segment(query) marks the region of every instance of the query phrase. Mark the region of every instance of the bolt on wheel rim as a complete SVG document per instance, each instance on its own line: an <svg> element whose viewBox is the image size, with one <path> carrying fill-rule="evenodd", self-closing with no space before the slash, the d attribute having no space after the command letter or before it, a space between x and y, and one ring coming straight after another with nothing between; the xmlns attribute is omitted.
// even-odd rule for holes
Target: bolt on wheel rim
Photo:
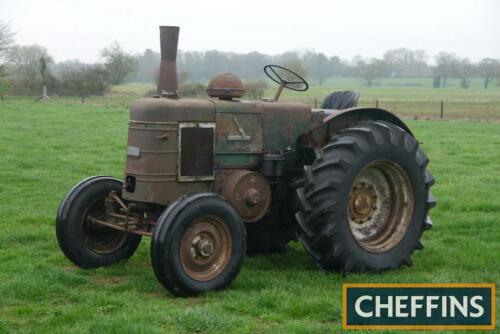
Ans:
<svg viewBox="0 0 500 334"><path fill-rule="evenodd" d="M405 235L409 227L413 214L413 190L409 179L405 171L397 164L386 161L375 161L366 166L355 178L349 195L348 206L348 217L350 230L357 243L365 250L376 253L385 252L395 247Z"/></svg>
<svg viewBox="0 0 500 334"><path fill-rule="evenodd" d="M227 226L221 219L211 216L207 216L194 221L188 226L183 235L180 246L180 258L182 267L184 271L190 278L200 281L208 281L218 276L226 267L230 258L232 247L232 241Z"/></svg>

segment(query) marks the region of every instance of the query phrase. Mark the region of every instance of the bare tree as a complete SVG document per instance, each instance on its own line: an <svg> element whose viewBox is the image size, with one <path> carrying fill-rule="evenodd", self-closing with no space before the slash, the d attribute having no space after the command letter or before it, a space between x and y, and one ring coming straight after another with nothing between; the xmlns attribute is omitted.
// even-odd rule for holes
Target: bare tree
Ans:
<svg viewBox="0 0 500 334"><path fill-rule="evenodd" d="M37 45L32 45L28 46L15 46L11 47L7 55L7 59L9 64L9 76L12 81L13 90L17 93L31 94L35 93L39 93L44 82L49 86L52 79L47 72L46 66L52 62L52 58L44 47ZM42 77L42 67L43 67L43 74L46 78ZM41 59L43 58L44 66L42 65Z"/></svg>
<svg viewBox="0 0 500 334"><path fill-rule="evenodd" d="M116 41L107 47L101 50L101 56L104 58L105 62L104 64L109 74L109 79L111 84L121 84L129 74L133 73L137 68L137 63L135 57L131 54L122 49L121 45Z"/></svg>
<svg viewBox="0 0 500 334"><path fill-rule="evenodd" d="M7 52L11 46L13 42L13 38L14 34L11 29L10 25L8 23L0 22L0 101L2 101L3 103L4 95L10 88L10 81L6 74L6 70L3 61Z"/></svg>
<svg viewBox="0 0 500 334"><path fill-rule="evenodd" d="M365 62L364 60L358 62L358 69L360 77L366 80L367 86L371 87L376 79L384 77L387 73L387 65L384 60L380 59L373 58Z"/></svg>
<svg viewBox="0 0 500 334"><path fill-rule="evenodd" d="M332 75L329 59L322 53L317 53L312 51L308 51L303 57L303 61L306 68L311 77L315 79L319 85L323 85L325 79Z"/></svg>
<svg viewBox="0 0 500 334"><path fill-rule="evenodd" d="M265 93L268 88L268 85L266 81L261 79L256 79L258 80L246 80L245 83L245 95L253 99L261 100L264 96Z"/></svg>
<svg viewBox="0 0 500 334"><path fill-rule="evenodd" d="M435 58L436 62L435 75L441 77L442 88L445 88L447 83L447 79L451 77L457 76L460 62L459 58L453 53L440 52Z"/></svg>
<svg viewBox="0 0 500 334"><path fill-rule="evenodd" d="M74 95L81 96L83 101L83 97L91 95L102 95L107 91L108 87L107 78L108 74L104 66L98 64L94 65L86 65L66 66L60 71L59 78L59 83L60 87L59 91L61 95Z"/></svg>
<svg viewBox="0 0 500 334"><path fill-rule="evenodd" d="M500 60L489 58L483 58L479 63L477 67L478 71L483 78L484 80L484 86L483 84L484 89L488 89L489 84L491 79L496 76L500 76Z"/></svg>
<svg viewBox="0 0 500 334"><path fill-rule="evenodd" d="M297 51L290 51L282 54L276 57L275 62L295 72L305 78L308 77L309 74L303 60L303 56L302 58ZM278 72L287 80L292 80L296 77L286 72L281 72L283 73Z"/></svg>
<svg viewBox="0 0 500 334"><path fill-rule="evenodd" d="M8 23L0 22L0 60L5 56L9 48L12 44L13 42L13 38L14 34L11 29L10 25Z"/></svg>
<svg viewBox="0 0 500 334"><path fill-rule="evenodd" d="M156 83L158 79L158 75L160 63L160 54L151 50L152 49L146 49L143 53L136 56L137 68L133 76L133 80L139 82L152 83Z"/></svg>
<svg viewBox="0 0 500 334"><path fill-rule="evenodd" d="M461 88L467 89L470 86L469 77L473 75L474 71L474 67L470 60L466 58L464 58L459 61L458 66L458 76L460 79L460 84Z"/></svg>
<svg viewBox="0 0 500 334"><path fill-rule="evenodd" d="M401 48L397 49L393 49L389 50L384 53L384 61L386 62L388 69L393 75L398 77L411 76L421 76L427 74L428 70L427 61L427 53L423 50L412 50L405 48Z"/></svg>

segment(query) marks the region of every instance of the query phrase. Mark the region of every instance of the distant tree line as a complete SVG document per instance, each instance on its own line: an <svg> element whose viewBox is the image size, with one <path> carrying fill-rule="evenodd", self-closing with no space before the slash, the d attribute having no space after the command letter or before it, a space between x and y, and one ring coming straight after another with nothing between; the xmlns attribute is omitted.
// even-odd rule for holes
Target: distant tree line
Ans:
<svg viewBox="0 0 500 334"><path fill-rule="evenodd" d="M180 90L187 95L204 94L204 84L217 73L224 71L232 72L243 78L250 96L258 98L263 95L266 87L262 69L267 64L280 64L301 74L314 84L323 85L328 78L339 76L357 77L363 80L367 86L374 86L381 78L400 77L425 77L432 78L432 86L438 88L447 86L450 78L459 78L461 88L468 89L470 77L482 77L484 89L488 89L492 81L496 79L500 80L500 59L485 58L476 63L452 53L441 52L434 57L434 64L429 64L429 57L424 50L401 48L388 50L381 58L365 58L357 55L349 61L314 51L291 51L276 55L269 55L257 52L251 52L245 54L213 50L207 51L178 51L178 66ZM42 86L47 86L50 91L62 95L74 95L83 96L104 94L110 85L115 85L127 82L140 82L153 84L157 81L160 59L159 53L149 49L139 54L134 54L123 49L117 41L102 49L100 55L103 62L95 64L85 64L77 60L72 60L55 63L45 47L37 45L15 45L13 32L8 24L0 22L0 97L7 92L14 94L39 94Z"/></svg>

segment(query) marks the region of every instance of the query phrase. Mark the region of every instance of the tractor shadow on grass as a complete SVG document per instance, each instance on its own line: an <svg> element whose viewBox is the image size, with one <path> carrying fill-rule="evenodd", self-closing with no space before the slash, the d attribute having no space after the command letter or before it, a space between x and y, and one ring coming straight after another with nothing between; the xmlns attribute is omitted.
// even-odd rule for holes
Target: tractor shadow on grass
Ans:
<svg viewBox="0 0 500 334"><path fill-rule="evenodd" d="M266 271L302 271L319 270L314 264L306 252L298 242L292 242L286 246L285 251L277 253L259 253L247 255L244 266L254 269Z"/></svg>

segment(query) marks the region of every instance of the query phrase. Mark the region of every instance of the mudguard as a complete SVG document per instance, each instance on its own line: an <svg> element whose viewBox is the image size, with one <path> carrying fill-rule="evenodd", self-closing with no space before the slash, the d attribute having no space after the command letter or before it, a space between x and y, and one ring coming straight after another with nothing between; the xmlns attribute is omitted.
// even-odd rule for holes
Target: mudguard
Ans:
<svg viewBox="0 0 500 334"><path fill-rule="evenodd" d="M312 111L326 114L318 125L310 131L309 135L305 138L300 138L301 146L308 146L319 147L323 146L329 141L331 137L338 133L342 130L355 124L360 121L365 121L369 120L376 121L383 121L391 123L401 128L406 132L413 136L412 132L404 122L398 117L392 113L384 109L374 108L358 107L340 110L325 110L317 109ZM305 145L305 140L309 142Z"/></svg>

